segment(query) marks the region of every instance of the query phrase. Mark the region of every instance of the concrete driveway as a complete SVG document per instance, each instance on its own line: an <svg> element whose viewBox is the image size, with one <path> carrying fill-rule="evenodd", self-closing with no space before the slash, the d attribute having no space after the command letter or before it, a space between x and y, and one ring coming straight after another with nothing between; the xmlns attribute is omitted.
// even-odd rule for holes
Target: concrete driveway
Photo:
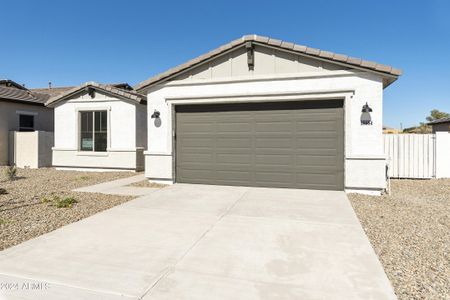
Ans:
<svg viewBox="0 0 450 300"><path fill-rule="evenodd" d="M157 191L4 251L0 252L0 299L171 299L356 299L396 299L391 286L352 209L345 192L177 184Z"/></svg>

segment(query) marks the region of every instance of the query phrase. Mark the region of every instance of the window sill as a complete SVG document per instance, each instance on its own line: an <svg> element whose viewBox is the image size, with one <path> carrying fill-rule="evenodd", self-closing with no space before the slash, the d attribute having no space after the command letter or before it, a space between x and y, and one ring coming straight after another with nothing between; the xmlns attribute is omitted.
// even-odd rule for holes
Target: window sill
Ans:
<svg viewBox="0 0 450 300"><path fill-rule="evenodd" d="M83 156L100 157L105 157L109 156L109 153L107 152L102 152L84 151L78 151L76 155L79 156Z"/></svg>

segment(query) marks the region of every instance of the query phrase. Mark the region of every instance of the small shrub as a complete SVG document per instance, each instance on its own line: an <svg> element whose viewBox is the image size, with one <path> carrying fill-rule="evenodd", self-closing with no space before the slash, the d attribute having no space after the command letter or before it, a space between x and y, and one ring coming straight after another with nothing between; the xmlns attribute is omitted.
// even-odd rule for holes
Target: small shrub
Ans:
<svg viewBox="0 0 450 300"><path fill-rule="evenodd" d="M71 208L73 205L74 204L78 202L75 198L71 197L59 198L61 197L54 197L53 205L58 208Z"/></svg>
<svg viewBox="0 0 450 300"><path fill-rule="evenodd" d="M9 193L3 188L0 188L0 195L4 195Z"/></svg>
<svg viewBox="0 0 450 300"><path fill-rule="evenodd" d="M14 166L8 166L5 170L5 176L6 176L8 180L12 181L16 179L17 177L17 168Z"/></svg>
<svg viewBox="0 0 450 300"><path fill-rule="evenodd" d="M59 208L71 208L75 203L79 203L78 202L75 198L71 197L66 197L62 198L58 196L54 195L50 195L52 196L41 198L41 204L50 203L50 206L53 206Z"/></svg>
<svg viewBox="0 0 450 300"><path fill-rule="evenodd" d="M41 197L41 203L50 203L51 201L51 199L47 197L43 197L42 199Z"/></svg>

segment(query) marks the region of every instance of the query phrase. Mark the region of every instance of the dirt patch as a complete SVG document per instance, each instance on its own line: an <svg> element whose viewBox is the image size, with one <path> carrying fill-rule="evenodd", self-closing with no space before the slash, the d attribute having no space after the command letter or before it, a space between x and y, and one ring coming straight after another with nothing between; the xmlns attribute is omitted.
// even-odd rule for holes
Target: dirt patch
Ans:
<svg viewBox="0 0 450 300"><path fill-rule="evenodd" d="M56 229L67 224L80 220L101 211L133 199L133 197L123 196L116 196L100 194L71 192L72 189L108 181L133 176L137 173L125 172L88 172L60 171L52 168L32 169L17 169L17 180L10 181L4 176L5 167L0 167L0 222L0 250L7 248ZM55 205L56 200L63 202L72 197L75 201L69 205Z"/></svg>
<svg viewBox="0 0 450 300"><path fill-rule="evenodd" d="M349 198L373 246L379 257L399 299L450 299L450 180L393 180L391 184L392 194L377 197L354 194L350 194Z"/></svg>

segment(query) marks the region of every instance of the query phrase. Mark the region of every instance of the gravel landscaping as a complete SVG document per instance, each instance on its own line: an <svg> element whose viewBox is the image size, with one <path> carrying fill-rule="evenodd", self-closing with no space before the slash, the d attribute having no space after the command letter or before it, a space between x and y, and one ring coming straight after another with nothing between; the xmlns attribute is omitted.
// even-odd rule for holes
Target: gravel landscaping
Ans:
<svg viewBox="0 0 450 300"><path fill-rule="evenodd" d="M105 195L101 194L71 192L72 189L135 175L137 173L125 172L89 172L59 171L51 168L33 169L17 169L17 180L9 181L4 174L6 167L0 167L0 250L10 247L32 238L54 230L60 227L87 217L101 211L133 199L133 197Z"/></svg>
<svg viewBox="0 0 450 300"><path fill-rule="evenodd" d="M379 257L399 299L450 299L450 180L393 180L391 184L391 195L377 197L354 194L350 194L349 198L373 246Z"/></svg>
<svg viewBox="0 0 450 300"><path fill-rule="evenodd" d="M163 188L169 185L163 184L162 184L150 182L148 180L144 180L142 181L136 182L129 185L130 186L139 187L156 188Z"/></svg>

